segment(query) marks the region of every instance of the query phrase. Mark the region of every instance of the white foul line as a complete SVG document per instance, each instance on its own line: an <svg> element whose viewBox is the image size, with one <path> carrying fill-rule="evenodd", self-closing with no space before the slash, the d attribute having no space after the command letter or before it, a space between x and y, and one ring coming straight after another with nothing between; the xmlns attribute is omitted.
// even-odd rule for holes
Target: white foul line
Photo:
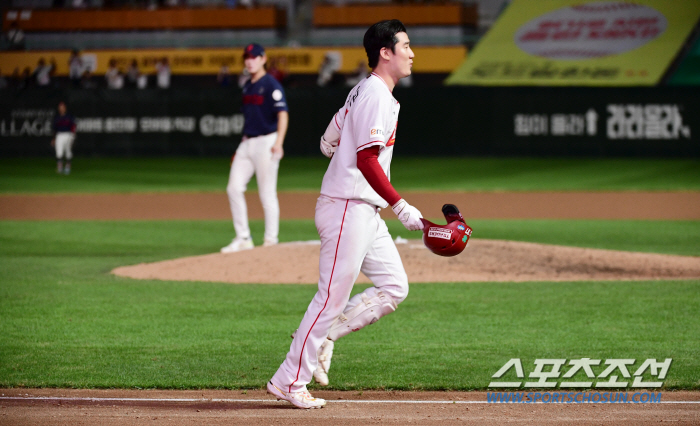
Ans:
<svg viewBox="0 0 700 426"><path fill-rule="evenodd" d="M0 396L0 400L17 400L40 401L73 401L96 402L199 402L197 403L210 402L242 403L249 402L275 402L275 399L225 399L179 398L120 398L98 397L12 397ZM480 401L412 400L327 400L327 402L334 403L383 403L394 404L398 403L409 404L517 404L515 403ZM617 403L602 402L560 403L549 403L538 401L533 404L571 405L588 404L608 404L613 405ZM660 404L700 404L700 401L661 401ZM655 404L653 403L640 403L637 404ZM527 403L516 403L519 405Z"/></svg>

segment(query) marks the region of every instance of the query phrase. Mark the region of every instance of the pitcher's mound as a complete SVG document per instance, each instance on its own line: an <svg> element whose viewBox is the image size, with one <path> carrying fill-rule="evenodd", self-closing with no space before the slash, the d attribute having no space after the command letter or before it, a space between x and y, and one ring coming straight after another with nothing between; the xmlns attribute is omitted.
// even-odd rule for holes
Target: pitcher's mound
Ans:
<svg viewBox="0 0 700 426"><path fill-rule="evenodd" d="M420 240L410 240L397 246L411 283L439 282L518 281L644 280L651 279L683 279L700 278L700 257L677 256L570 247L509 241L472 239L463 254L448 258L435 255L425 248ZM205 281L235 283L298 284L317 284L320 242L285 243L269 247L257 247L251 250L229 254L211 254L115 268L111 273L132 278L183 281ZM357 282L369 283L368 279L361 274Z"/></svg>

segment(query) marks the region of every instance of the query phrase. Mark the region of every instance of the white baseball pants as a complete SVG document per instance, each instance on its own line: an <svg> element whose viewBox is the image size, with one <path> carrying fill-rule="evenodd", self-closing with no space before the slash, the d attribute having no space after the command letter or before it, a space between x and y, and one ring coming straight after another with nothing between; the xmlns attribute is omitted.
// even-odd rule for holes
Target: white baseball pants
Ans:
<svg viewBox="0 0 700 426"><path fill-rule="evenodd" d="M247 211L247 206L244 193L251 178L255 173L260 198L264 213L265 221L265 240L277 242L279 231L279 204L276 189L280 158L272 154L271 150L277 138L277 132L267 135L244 139L237 149L232 163L227 190L236 237L247 238L251 236L250 232Z"/></svg>
<svg viewBox="0 0 700 426"><path fill-rule="evenodd" d="M61 159L65 157L66 160L70 160L73 158L72 147L75 136L72 132L57 132L55 138L55 144L56 158Z"/></svg>
<svg viewBox="0 0 700 426"><path fill-rule="evenodd" d="M354 284L361 270L375 285L362 292L370 298L379 290L392 297L398 305L408 294L408 281L400 256L384 222L376 207L361 201L340 199L321 196L316 205L315 221L321 242L318 291L312 300L299 326L286 358L271 380L275 385L288 392L305 390L317 365L317 351L328 335L331 326L341 313L348 311L362 300L361 293L348 300Z"/></svg>

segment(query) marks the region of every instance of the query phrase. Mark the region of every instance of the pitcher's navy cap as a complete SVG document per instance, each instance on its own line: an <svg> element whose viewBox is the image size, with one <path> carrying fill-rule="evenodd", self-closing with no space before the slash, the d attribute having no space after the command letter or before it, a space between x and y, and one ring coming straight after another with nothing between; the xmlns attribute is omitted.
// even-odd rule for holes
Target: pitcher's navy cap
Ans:
<svg viewBox="0 0 700 426"><path fill-rule="evenodd" d="M258 56L262 56L266 53L265 52L264 48L260 45L256 43L252 43L248 45L247 45L245 49L244 50L244 55L243 53L244 58L249 57L254 58Z"/></svg>

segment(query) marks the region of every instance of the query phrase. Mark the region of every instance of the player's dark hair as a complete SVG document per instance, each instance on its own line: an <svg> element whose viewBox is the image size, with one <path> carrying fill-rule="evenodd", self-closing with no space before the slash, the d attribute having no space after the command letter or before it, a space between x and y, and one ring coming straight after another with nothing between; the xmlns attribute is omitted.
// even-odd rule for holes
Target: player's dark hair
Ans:
<svg viewBox="0 0 700 426"><path fill-rule="evenodd" d="M366 32L364 36L363 43L368 59L368 65L372 70L378 65L381 48L386 48L395 53L394 47L398 42L397 33L402 32L407 32L405 27L400 20L393 19L381 21L371 26Z"/></svg>

